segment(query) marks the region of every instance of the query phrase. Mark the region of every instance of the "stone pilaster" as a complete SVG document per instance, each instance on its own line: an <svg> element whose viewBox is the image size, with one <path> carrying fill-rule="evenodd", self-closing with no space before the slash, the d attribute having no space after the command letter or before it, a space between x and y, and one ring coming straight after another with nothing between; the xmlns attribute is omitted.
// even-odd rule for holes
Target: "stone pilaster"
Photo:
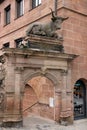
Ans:
<svg viewBox="0 0 87 130"><path fill-rule="evenodd" d="M68 88L72 86L68 86L71 84L68 85L68 82L69 82L70 84L70 79L67 78L71 77L70 72L66 71L67 70L63 70L61 71L62 77L62 84L63 82L62 86L63 84L62 90L62 94L61 107L61 114L60 112L61 124L63 120L64 121L66 125L66 123L72 123L70 121L71 115L72 117L72 113L71 106L72 108L71 103L71 98L72 94L70 88ZM68 81L67 83L67 79Z"/></svg>
<svg viewBox="0 0 87 130"><path fill-rule="evenodd" d="M21 74L23 70L23 67L16 67L15 70L15 112L19 114L21 113L21 80L22 82Z"/></svg>
<svg viewBox="0 0 87 130"><path fill-rule="evenodd" d="M22 106L21 93L21 83L22 79L21 76L23 69L22 67L16 67L15 70L15 85L14 98L14 112L15 118L14 117L13 120L15 119L16 121L17 122L18 121L19 123L20 121L22 126L22 109L21 106L22 108L21 104Z"/></svg>
<svg viewBox="0 0 87 130"><path fill-rule="evenodd" d="M66 70L62 70L61 72L62 80L62 86L63 84L62 89L62 103L61 101L62 104L61 115L59 116L64 117L66 116L67 105L66 100L67 97L66 94L66 90L67 76L67 71Z"/></svg>

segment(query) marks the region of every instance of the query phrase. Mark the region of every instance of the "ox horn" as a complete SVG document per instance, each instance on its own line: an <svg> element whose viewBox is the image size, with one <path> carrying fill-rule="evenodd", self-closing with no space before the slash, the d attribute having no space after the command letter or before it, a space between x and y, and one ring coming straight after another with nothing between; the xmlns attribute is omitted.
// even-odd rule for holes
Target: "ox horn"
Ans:
<svg viewBox="0 0 87 130"><path fill-rule="evenodd" d="M52 15L53 18L56 18L54 14L54 11L50 8Z"/></svg>
<svg viewBox="0 0 87 130"><path fill-rule="evenodd" d="M65 17L67 18L62 18L62 21L66 20L70 17Z"/></svg>

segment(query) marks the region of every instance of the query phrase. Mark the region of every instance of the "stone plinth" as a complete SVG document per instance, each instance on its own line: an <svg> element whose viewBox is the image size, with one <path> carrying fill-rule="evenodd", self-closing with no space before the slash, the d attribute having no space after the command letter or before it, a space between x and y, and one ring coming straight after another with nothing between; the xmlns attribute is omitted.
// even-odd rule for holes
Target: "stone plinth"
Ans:
<svg viewBox="0 0 87 130"><path fill-rule="evenodd" d="M51 38L47 37L43 36L43 37L35 35L30 35L24 38L24 43L30 48L34 48L47 51L50 50L51 51L52 50L62 52L64 51L62 41L63 43L63 40L59 40L54 38L49 37Z"/></svg>

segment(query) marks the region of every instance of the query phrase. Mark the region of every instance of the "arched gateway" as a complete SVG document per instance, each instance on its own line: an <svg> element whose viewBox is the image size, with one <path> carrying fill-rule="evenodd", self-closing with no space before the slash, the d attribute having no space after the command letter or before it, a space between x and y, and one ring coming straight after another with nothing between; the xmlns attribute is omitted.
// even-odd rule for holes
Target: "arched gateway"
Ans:
<svg viewBox="0 0 87 130"><path fill-rule="evenodd" d="M57 121L64 120L70 121L72 119L73 115L72 106L73 108L72 101L72 95L71 80L71 74L70 61L72 61L75 57L75 55L69 54L64 53L63 51L62 40L55 40L51 38L48 38L39 36L35 36L31 35L33 36L28 36L25 40L25 42L29 43L29 48L12 48L14 49L10 48L3 49L2 54L0 58L1 63L2 63L0 73L2 76L2 72L4 77L0 77L0 82L2 87L0 87L2 93L0 93L0 98L2 94L2 97L0 107L0 120L4 126L8 124L13 125L11 124L17 125L17 124L21 125L22 124L23 116L23 111L28 107L26 103L24 105L23 100L26 102L24 98L26 97L24 96L29 96L28 101L29 105L33 103L34 103L34 98L37 100L38 104L34 110L32 107L31 111L38 110L39 108L40 112L38 114L47 118L50 118ZM29 93L25 95L25 91L28 92L29 89ZM32 100L31 102L29 101Z"/></svg>

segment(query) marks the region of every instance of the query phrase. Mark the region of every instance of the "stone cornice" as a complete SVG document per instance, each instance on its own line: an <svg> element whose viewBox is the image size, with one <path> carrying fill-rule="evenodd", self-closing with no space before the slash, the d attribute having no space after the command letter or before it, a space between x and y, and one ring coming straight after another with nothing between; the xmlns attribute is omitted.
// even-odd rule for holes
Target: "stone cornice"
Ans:
<svg viewBox="0 0 87 130"><path fill-rule="evenodd" d="M33 57L36 58L34 57L46 58L59 60L59 59L68 61L72 60L78 56L74 54L69 54L65 53L63 49L62 40L56 39L55 39L51 37L50 38L48 37L33 35L29 35L29 36L22 38L24 39L23 42L23 47L21 48L22 47L16 48L3 48L2 51L2 55L4 55L8 57L12 57L10 56L17 58L15 57L30 58L32 55L32 59ZM29 42L29 46L28 44Z"/></svg>
<svg viewBox="0 0 87 130"><path fill-rule="evenodd" d="M73 54L61 53L57 51L46 51L38 49L24 48L20 49L22 48L5 48L7 49L3 49L3 55L8 56L24 56L24 58L27 58L31 56L38 57L43 57L54 58L59 59L72 60L78 56L78 55Z"/></svg>

